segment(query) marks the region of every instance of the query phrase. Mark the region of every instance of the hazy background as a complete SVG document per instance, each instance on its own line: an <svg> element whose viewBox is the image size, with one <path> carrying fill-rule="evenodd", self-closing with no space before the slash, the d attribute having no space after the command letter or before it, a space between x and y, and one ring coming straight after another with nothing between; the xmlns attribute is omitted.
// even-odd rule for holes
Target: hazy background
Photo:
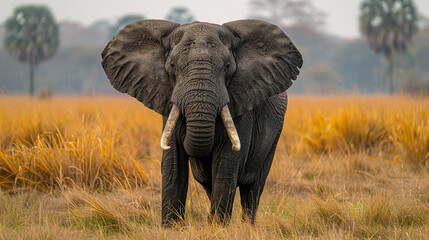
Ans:
<svg viewBox="0 0 429 240"><path fill-rule="evenodd" d="M11 16L15 7L25 4L41 4L49 7L60 26L60 48L52 59L42 63L36 70L36 93L47 87L55 94L76 94L115 93L104 74L100 64L101 59L100 54L106 43L111 39L112 30L121 18L129 14L140 15L144 18L165 19L174 7L183 7L194 20L211 22L220 24L234 20L258 16L262 14L250 6L250 0L220 0L214 1L188 0L170 1L166 0L148 1L135 0L119 1L108 0L102 1L77 0L73 1L43 0L1 0L0 17L0 47L3 36L3 25L6 19ZM366 93L385 92L387 73L386 75L387 64L381 55L375 55L360 35L358 27L359 6L362 0L312 0L314 7L322 16L323 23L311 26L284 23L280 26L292 39L304 56L304 66L298 81L291 87L291 91L297 93L326 93L348 91L358 91ZM395 78L398 88L411 92L429 87L429 46L429 30L427 18L429 14L429 0L414 0L420 16L420 30L406 53L397 56L396 63ZM13 61L2 47L0 53L0 91L7 93L27 93L29 72L27 64L21 64Z"/></svg>

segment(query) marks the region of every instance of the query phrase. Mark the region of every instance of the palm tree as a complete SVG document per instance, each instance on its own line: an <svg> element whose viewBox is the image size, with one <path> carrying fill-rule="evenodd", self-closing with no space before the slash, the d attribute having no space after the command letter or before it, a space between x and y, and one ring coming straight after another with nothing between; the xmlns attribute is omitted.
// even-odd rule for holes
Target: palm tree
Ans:
<svg viewBox="0 0 429 240"><path fill-rule="evenodd" d="M410 42L417 31L418 13L412 0L364 0L361 6L360 20L360 31L365 37L371 49L377 53L383 53L389 64L388 73L389 71L388 90L391 95L394 91L393 75L394 65L394 57L395 53L405 51L409 42Z"/></svg>
<svg viewBox="0 0 429 240"><path fill-rule="evenodd" d="M7 19L5 26L4 48L8 51L12 59L22 62L28 62L30 67L30 77L29 94L34 95L34 69L41 62L52 57L55 53L59 44L58 27L49 9L43 6L28 5L17 7L14 11L13 15Z"/></svg>

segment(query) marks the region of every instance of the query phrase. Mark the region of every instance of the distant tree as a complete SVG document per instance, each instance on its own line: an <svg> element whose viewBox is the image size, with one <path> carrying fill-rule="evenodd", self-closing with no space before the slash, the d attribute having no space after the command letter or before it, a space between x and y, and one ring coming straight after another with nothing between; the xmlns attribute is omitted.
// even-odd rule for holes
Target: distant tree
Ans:
<svg viewBox="0 0 429 240"><path fill-rule="evenodd" d="M429 25L423 29L419 31L414 40L412 48L416 56L416 60L419 70L421 73L424 80L428 80L427 81L429 85L429 68L426 66L429 66Z"/></svg>
<svg viewBox="0 0 429 240"><path fill-rule="evenodd" d="M401 83L402 90L414 92L418 93L422 92L429 93L429 68L426 66L429 66L429 26L426 26L417 33L413 40L413 44L403 53L399 54L395 59L395 75L400 77L400 79L406 80Z"/></svg>
<svg viewBox="0 0 429 240"><path fill-rule="evenodd" d="M314 6L310 0L251 0L250 3L252 10L254 13L252 17L255 18L268 21L275 24L282 26L293 25L305 25L313 27L319 26L324 23L325 14L319 10Z"/></svg>
<svg viewBox="0 0 429 240"><path fill-rule="evenodd" d="M122 17L118 20L116 24L111 27L110 34L111 38L112 38L123 28L127 25L136 21L144 20L146 18L142 15L134 14L130 14Z"/></svg>
<svg viewBox="0 0 429 240"><path fill-rule="evenodd" d="M412 0L364 0L361 6L361 11L359 19L360 25L360 30L366 39L371 49L377 53L382 53L389 63L388 72L389 77L388 84L388 90L391 95L394 91L393 75L394 67L394 56L396 52L402 52L406 50L407 46L417 31L418 15Z"/></svg>
<svg viewBox="0 0 429 240"><path fill-rule="evenodd" d="M174 7L174 8L170 10L170 11L166 17L166 21L167 20L179 23L180 24L190 23L194 21L194 17L187 8L181 7Z"/></svg>
<svg viewBox="0 0 429 240"><path fill-rule="evenodd" d="M110 39L110 25L109 28L104 27L100 28L94 25L90 26L85 26L78 22L62 21L59 25L61 30L60 32L61 48L67 48L71 46L96 46L102 49L107 43Z"/></svg>
<svg viewBox="0 0 429 240"><path fill-rule="evenodd" d="M315 65L309 68L304 70L300 76L301 80L306 83L306 91L310 90L315 93L330 93L335 92L344 88L344 87L340 81L340 76L334 71L333 71L331 67L323 64L319 65Z"/></svg>
<svg viewBox="0 0 429 240"><path fill-rule="evenodd" d="M297 43L297 47L302 53L305 60L305 68L315 64L321 64L325 63L330 58L332 54L338 47L340 40L334 37L325 34L325 33L314 28L306 25L293 25L291 26L287 26L282 28L293 41Z"/></svg>
<svg viewBox="0 0 429 240"><path fill-rule="evenodd" d="M4 26L0 24L0 46L3 46L3 40L4 36L3 38L4 34Z"/></svg>
<svg viewBox="0 0 429 240"><path fill-rule="evenodd" d="M374 92L381 89L380 82L375 81L376 69L381 67L380 61L380 57L375 54L369 47L363 39L356 39L358 40L346 41L344 42L334 50L332 60L333 68L341 77L341 79L348 88L359 87L359 90L366 92Z"/></svg>
<svg viewBox="0 0 429 240"><path fill-rule="evenodd" d="M95 22L91 25L92 28L102 31L109 31L111 29L111 25L110 25L109 21L105 20L99 20Z"/></svg>
<svg viewBox="0 0 429 240"><path fill-rule="evenodd" d="M59 46L58 27L53 16L48 8L44 6L28 5L17 7L14 11L13 15L7 19L5 26L5 35L3 44L5 49L9 52L11 58L20 62L28 62L30 67L30 77L29 94L34 95L34 69L39 63L52 57L55 53Z"/></svg>
<svg viewBox="0 0 429 240"><path fill-rule="evenodd" d="M418 23L418 27L421 29L423 29L429 25L429 18L427 16L421 15L419 17Z"/></svg>

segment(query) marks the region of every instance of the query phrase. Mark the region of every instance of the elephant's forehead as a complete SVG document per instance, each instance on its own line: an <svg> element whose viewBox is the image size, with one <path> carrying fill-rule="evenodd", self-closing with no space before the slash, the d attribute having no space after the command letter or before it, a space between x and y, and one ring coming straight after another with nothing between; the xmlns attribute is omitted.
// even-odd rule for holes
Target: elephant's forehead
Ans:
<svg viewBox="0 0 429 240"><path fill-rule="evenodd" d="M220 30L221 30L221 26L213 24L205 23L191 23L193 24L185 25L183 26L183 30L188 34L196 36L204 36L217 35Z"/></svg>

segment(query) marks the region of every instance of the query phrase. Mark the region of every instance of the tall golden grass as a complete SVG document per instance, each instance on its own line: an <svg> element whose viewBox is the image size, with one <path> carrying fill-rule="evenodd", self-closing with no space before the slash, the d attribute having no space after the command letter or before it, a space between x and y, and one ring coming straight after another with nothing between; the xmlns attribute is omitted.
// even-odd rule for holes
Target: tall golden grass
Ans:
<svg viewBox="0 0 429 240"><path fill-rule="evenodd" d="M241 222L239 200L235 202L232 224L228 227L206 222L209 204L203 190L195 181L191 181L187 205L187 226L164 230L160 225L160 165L161 153L159 142L162 126L161 117L133 99L124 97L57 97L50 99L37 99L18 96L0 96L0 207L0 238L66 239L87 238L171 238L178 239L211 238L238 239L313 238L348 239L357 238L424 239L429 236L429 183L427 179L429 171L429 98L404 96L363 96L357 95L317 96L290 96L283 132L261 202L256 228Z"/></svg>
<svg viewBox="0 0 429 240"><path fill-rule="evenodd" d="M290 103L294 109L287 111L283 136L283 143L290 146L285 153L299 157L317 154L325 154L337 152L352 153L364 151L370 154L382 154L387 159L414 167L428 167L429 153L429 99L424 97L397 96L393 97L385 96L326 96L322 97L308 96L294 96Z"/></svg>
<svg viewBox="0 0 429 240"><path fill-rule="evenodd" d="M111 189L115 184L128 189L147 184L143 164L147 158L161 158L158 144L161 131L161 117L132 99L108 97L86 98L63 97L54 99L31 99L23 97L1 97L0 102L0 186L6 189L28 186L47 191L57 188L63 189L72 186L94 189ZM429 99L421 97L398 96L394 97L382 96L293 96L286 117L285 126L277 155L287 154L299 158L336 152L351 153L362 151L372 154L382 155L387 159L414 167L427 168L429 160Z"/></svg>
<svg viewBox="0 0 429 240"><path fill-rule="evenodd" d="M130 189L147 184L143 162L150 157L151 147L157 140L159 134L155 133L160 128L159 117L129 100L110 98L97 99L79 98L61 98L53 100L43 100L20 97L2 97L0 105L0 186L9 190L24 187L35 188L46 192L55 189L62 189L78 186L83 188L109 190L115 185L125 189Z"/></svg>

